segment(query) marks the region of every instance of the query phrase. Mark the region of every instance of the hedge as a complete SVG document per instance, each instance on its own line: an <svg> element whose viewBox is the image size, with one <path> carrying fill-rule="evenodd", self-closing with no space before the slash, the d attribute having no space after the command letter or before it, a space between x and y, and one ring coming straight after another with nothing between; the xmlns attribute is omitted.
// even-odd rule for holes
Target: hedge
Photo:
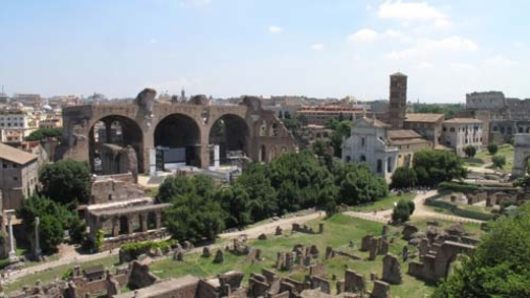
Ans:
<svg viewBox="0 0 530 298"><path fill-rule="evenodd" d="M459 208L458 206L449 202L438 200L435 198L429 198L425 200L425 205L429 206L443 209L448 210L453 214L457 216L486 221L494 219L495 216L492 214L481 213L481 212Z"/></svg>
<svg viewBox="0 0 530 298"><path fill-rule="evenodd" d="M443 182L439 184L439 189L442 190L447 190L457 192L461 192L466 193L473 192L479 190L479 186L471 184L455 182Z"/></svg>
<svg viewBox="0 0 530 298"><path fill-rule="evenodd" d="M163 252L168 252L175 243L175 240L166 240L164 241L153 241L133 242L127 243L121 246L120 252L129 254L131 258L135 259L142 254L144 254L153 249L159 249Z"/></svg>

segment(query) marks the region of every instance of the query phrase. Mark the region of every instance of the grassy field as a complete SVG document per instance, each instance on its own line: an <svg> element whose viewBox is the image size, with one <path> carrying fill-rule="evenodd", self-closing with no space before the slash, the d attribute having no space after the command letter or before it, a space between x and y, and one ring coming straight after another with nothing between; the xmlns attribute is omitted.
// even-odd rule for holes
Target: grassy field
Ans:
<svg viewBox="0 0 530 298"><path fill-rule="evenodd" d="M499 146L498 147L498 151L495 155L500 155L506 157L506 165L500 170L504 172L511 172L512 168L513 168L514 150L513 146L509 144L504 144ZM486 164L491 163L491 156L486 148L477 153L474 158L465 159L465 165L477 167Z"/></svg>
<svg viewBox="0 0 530 298"><path fill-rule="evenodd" d="M375 202L369 204L356 206L352 207L352 211L365 212L378 211L383 210L390 209L394 207L394 203L398 202L401 199L407 200L411 200L415 198L415 193L404 193L400 196L396 194L391 194L388 196Z"/></svg>
<svg viewBox="0 0 530 298"><path fill-rule="evenodd" d="M4 291L9 294L10 293L21 288L26 285L29 286L35 285L37 281L41 281L41 283L45 284L50 282L56 279L56 278L61 279L65 272L72 269L75 264L70 264L56 267L40 272L28 275L21 278L12 283L4 284ZM79 264L83 269L98 265L102 265L108 269L112 269L118 261L118 256L114 255L94 261L84 262Z"/></svg>
<svg viewBox="0 0 530 298"><path fill-rule="evenodd" d="M182 276L188 274L204 277L213 277L221 273L231 270L239 270L245 273L245 282L251 272L258 272L263 268L273 268L277 252L283 252L292 250L293 246L297 244L309 245L316 244L320 251L320 260L326 264L327 275L330 280L333 273L340 279L344 278L344 271L346 267L350 268L362 274L369 280L369 274L374 271L380 277L382 273L382 256L378 256L374 262L366 260L368 253L359 251L361 238L367 234L380 235L382 228L382 224L358 219L343 215L336 215L324 221L326 231L322 234L312 235L299 233L277 236L269 235L269 240L254 240L249 242L252 247L261 249L263 260L259 262L252 262L247 260L246 256L236 256L226 252L224 264L214 264L211 258L201 258L199 253L185 255L184 262L177 262L170 259L166 259L152 263L151 268L153 273L163 278ZM402 269L404 280L404 284L391 287L391 297L410 297L410 293L414 293L414 297L428 297L432 291L432 287L406 274L407 264L402 264ZM353 260L343 257L337 257L330 260L323 260L326 245L330 245L336 249L349 250L364 259L360 260ZM405 243L398 235L400 228L390 227L390 233L396 236L390 247L390 251L398 257ZM278 272L284 276L288 275L299 280L308 272L303 269L298 269L291 272ZM315 229L321 220L309 222ZM351 239L354 243L356 248L349 248L348 244ZM368 282L369 288L373 285Z"/></svg>

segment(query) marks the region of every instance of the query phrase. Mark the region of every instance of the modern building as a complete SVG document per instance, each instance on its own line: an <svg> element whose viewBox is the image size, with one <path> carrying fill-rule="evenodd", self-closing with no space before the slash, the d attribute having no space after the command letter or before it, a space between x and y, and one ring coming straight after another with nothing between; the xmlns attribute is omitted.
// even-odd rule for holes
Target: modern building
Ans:
<svg viewBox="0 0 530 298"><path fill-rule="evenodd" d="M2 193L3 203L2 210L12 209L16 209L22 206L23 200L33 194L38 182L38 165L37 156L2 143L0 143L0 188Z"/></svg>
<svg viewBox="0 0 530 298"><path fill-rule="evenodd" d="M455 150L458 156L465 156L464 148L468 146L472 146L479 150L482 148L483 136L482 137L483 129L483 123L481 120L472 118L455 118L443 121L442 136L442 144Z"/></svg>
<svg viewBox="0 0 530 298"><path fill-rule="evenodd" d="M352 105L348 106L338 105L320 105L318 106L307 106L303 107L297 111L297 115L302 115L306 121L307 124L318 125L325 125L329 123L332 119L343 120L351 120L353 117L353 115L360 117L365 111L364 107L360 106Z"/></svg>

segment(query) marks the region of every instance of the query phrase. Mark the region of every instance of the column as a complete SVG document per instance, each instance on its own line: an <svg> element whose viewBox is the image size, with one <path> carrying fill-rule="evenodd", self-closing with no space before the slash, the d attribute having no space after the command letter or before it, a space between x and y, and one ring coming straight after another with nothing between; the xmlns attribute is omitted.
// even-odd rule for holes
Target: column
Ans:
<svg viewBox="0 0 530 298"><path fill-rule="evenodd" d="M36 259L40 259L41 253L39 234L40 219L41 218L37 217L35 219L35 257Z"/></svg>
<svg viewBox="0 0 530 298"><path fill-rule="evenodd" d="M127 234L131 234L133 233L132 224L133 221L130 214L128 217L127 215Z"/></svg>
<svg viewBox="0 0 530 298"><path fill-rule="evenodd" d="M159 229L161 228L161 214L160 212L156 212L155 214L156 218L156 227L154 228Z"/></svg>
<svg viewBox="0 0 530 298"><path fill-rule="evenodd" d="M11 261L15 261L17 260L15 248L15 241L13 231L12 221L12 217L13 215L11 211L8 214L7 212L8 219L8 223L9 237L10 245L9 258Z"/></svg>
<svg viewBox="0 0 530 298"><path fill-rule="evenodd" d="M217 144L213 146L214 165L214 168L217 169L219 168L220 164L220 151L219 144L218 146Z"/></svg>
<svg viewBox="0 0 530 298"><path fill-rule="evenodd" d="M142 214L140 215L139 215L141 231L143 232L147 231L147 216L146 214Z"/></svg>
<svg viewBox="0 0 530 298"><path fill-rule="evenodd" d="M117 223L118 221L116 217L115 216L112 220L112 236L115 237L119 235L119 224Z"/></svg>

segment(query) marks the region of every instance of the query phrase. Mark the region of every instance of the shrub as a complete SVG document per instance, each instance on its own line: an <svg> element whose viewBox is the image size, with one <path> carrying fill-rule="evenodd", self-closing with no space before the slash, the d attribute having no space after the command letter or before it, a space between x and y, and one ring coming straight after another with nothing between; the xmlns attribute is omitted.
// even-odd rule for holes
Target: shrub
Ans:
<svg viewBox="0 0 530 298"><path fill-rule="evenodd" d="M410 188L416 186L418 179L416 173L413 168L400 167L395 170L395 171L392 176L392 181L390 185L391 188L397 189Z"/></svg>
<svg viewBox="0 0 530 298"><path fill-rule="evenodd" d="M505 156L499 155L494 155L492 158L492 160L494 167L499 168L503 168L506 163L506 159Z"/></svg>
<svg viewBox="0 0 530 298"><path fill-rule="evenodd" d="M468 145L470 146L466 146L463 150L464 150L464 152L468 158L470 158L474 157L477 151L477 150L474 146Z"/></svg>
<svg viewBox="0 0 530 298"><path fill-rule="evenodd" d="M493 143L487 146L487 149L490 155L492 155L492 156L496 154L498 150L498 145Z"/></svg>
<svg viewBox="0 0 530 298"><path fill-rule="evenodd" d="M397 205L395 206L393 210L392 217L393 222L397 223L401 223L405 222L409 220L410 216L414 210L414 203L410 201L408 201L402 199L402 200L398 201ZM411 207L409 203L412 203L412 209L411 211Z"/></svg>

